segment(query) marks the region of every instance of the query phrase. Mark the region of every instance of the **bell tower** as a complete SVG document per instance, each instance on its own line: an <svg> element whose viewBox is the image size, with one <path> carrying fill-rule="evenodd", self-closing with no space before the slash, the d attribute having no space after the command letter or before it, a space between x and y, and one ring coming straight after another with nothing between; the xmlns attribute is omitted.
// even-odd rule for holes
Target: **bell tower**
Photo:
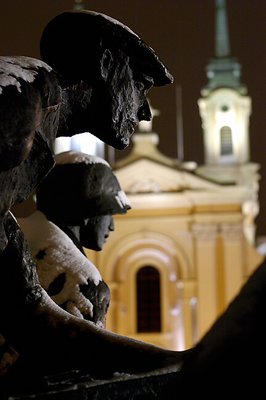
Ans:
<svg viewBox="0 0 266 400"><path fill-rule="evenodd" d="M215 0L215 57L211 59L206 68L208 82L201 91L201 97L198 101L203 130L204 164L197 168L196 173L201 176L223 185L245 187L250 191L250 199L245 201L242 205L243 223L245 236L251 243L255 243L255 234L256 230L255 219L259 211L258 193L260 177L258 173L259 165L250 161L249 122L251 111L251 99L247 94L247 87L241 83L241 66L237 60L231 56L229 35L227 19L226 0Z"/></svg>
<svg viewBox="0 0 266 400"><path fill-rule="evenodd" d="M204 164L207 166L242 165L249 162L250 153L249 136L249 119L251 112L251 100L247 93L247 88L241 82L241 66L235 58L231 57L229 36L227 18L226 4L225 0L215 0L215 15L216 19L215 28L215 57L211 59L206 69L208 81L206 86L201 90L201 97L198 101L204 136Z"/></svg>

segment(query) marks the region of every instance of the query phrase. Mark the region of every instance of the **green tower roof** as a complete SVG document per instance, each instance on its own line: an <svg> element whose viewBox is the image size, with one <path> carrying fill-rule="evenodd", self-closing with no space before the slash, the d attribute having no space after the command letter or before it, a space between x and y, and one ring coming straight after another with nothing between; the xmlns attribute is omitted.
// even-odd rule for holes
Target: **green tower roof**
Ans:
<svg viewBox="0 0 266 400"><path fill-rule="evenodd" d="M202 90L203 94L207 94L211 91L221 87L233 88L239 92L245 94L247 90L245 86L241 83L241 66L235 58L231 57L230 50L230 46L228 26L227 20L226 1L224 0L215 0L215 16L216 20L215 27L215 57L211 59L206 68L208 83Z"/></svg>

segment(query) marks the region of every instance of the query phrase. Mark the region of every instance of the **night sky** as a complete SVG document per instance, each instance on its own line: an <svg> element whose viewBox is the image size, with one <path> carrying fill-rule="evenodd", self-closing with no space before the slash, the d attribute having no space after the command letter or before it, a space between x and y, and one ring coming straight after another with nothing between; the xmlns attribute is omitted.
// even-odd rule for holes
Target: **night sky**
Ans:
<svg viewBox="0 0 266 400"><path fill-rule="evenodd" d="M159 134L160 140L159 149L168 157L177 157L176 100L176 85L182 88L182 114L184 138L184 161L197 161L200 165L203 161L203 136L197 102L201 89L206 83L205 67L214 53L214 0L89 0L84 2L86 8L108 14L126 24L138 34L152 47L167 66L174 77L175 83L169 86L152 89L149 97L153 106L161 111L161 115L154 119L154 130ZM257 220L257 235L266 235L266 78L266 0L227 0L228 19L231 49L231 55L237 58L242 67L242 82L246 85L252 101L252 112L250 124L251 161L260 164L260 214ZM39 40L43 29L51 18L63 11L72 9L74 1L68 0L1 0L0 27L0 55L25 55L39 58ZM117 158L125 157L129 149L115 152Z"/></svg>

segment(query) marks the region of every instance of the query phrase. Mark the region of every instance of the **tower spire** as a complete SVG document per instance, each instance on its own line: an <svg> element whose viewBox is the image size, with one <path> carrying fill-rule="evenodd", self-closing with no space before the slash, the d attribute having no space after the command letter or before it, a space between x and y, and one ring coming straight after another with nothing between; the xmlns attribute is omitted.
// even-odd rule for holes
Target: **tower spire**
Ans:
<svg viewBox="0 0 266 400"><path fill-rule="evenodd" d="M221 166L221 174L226 181L227 179L224 174L224 166L237 166L249 163L249 118L251 111L251 100L247 93L247 87L241 83L241 66L237 59L231 56L229 40L229 27L227 23L227 17L226 0L213 0L215 5L215 17L213 18L215 22L215 55L209 62L206 68L208 81L201 91L201 97L198 101L202 123L204 138L205 166L207 165L208 175L215 166Z"/></svg>
<svg viewBox="0 0 266 400"><path fill-rule="evenodd" d="M241 82L241 66L237 60L230 55L230 48L228 27L227 18L226 0L215 0L215 56L211 59L206 68L208 81L207 85L203 89L201 94L206 95L211 91L221 87L225 87L234 89L243 94L246 93L246 87Z"/></svg>
<svg viewBox="0 0 266 400"><path fill-rule="evenodd" d="M216 27L215 40L215 54L217 58L225 57L229 57L230 55L230 47L228 27L227 18L226 5L225 0L216 0L215 2L216 14L216 22L215 29Z"/></svg>

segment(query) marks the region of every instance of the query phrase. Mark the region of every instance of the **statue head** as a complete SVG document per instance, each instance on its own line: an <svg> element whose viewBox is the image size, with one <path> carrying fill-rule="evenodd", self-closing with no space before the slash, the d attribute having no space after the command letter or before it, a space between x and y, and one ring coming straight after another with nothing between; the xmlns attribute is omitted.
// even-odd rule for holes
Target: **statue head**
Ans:
<svg viewBox="0 0 266 400"><path fill-rule="evenodd" d="M101 250L108 236L110 231L114 230L113 215L126 213L131 208L126 196L110 166L104 159L80 152L70 151L57 154L55 166L39 186L36 191L36 200L37 208L45 214L49 220L55 223L60 227L79 227L79 239L82 246L96 250Z"/></svg>
<svg viewBox="0 0 266 400"><path fill-rule="evenodd" d="M78 126L79 132L89 131L109 145L119 149L125 148L129 144L130 138L139 122L143 120L150 120L151 116L149 105L146 99L149 89L153 86L162 86L172 82L173 78L156 54L154 50L129 28L111 17L91 11L82 10L65 12L57 16L47 24L42 35L40 45L41 58L56 71L63 87L71 94L71 87L75 92L75 96L79 93L78 106L76 102L75 112L83 104L77 119L72 115L75 120L70 122L65 117L58 135L69 136ZM73 96L68 93L68 100L73 100Z"/></svg>

